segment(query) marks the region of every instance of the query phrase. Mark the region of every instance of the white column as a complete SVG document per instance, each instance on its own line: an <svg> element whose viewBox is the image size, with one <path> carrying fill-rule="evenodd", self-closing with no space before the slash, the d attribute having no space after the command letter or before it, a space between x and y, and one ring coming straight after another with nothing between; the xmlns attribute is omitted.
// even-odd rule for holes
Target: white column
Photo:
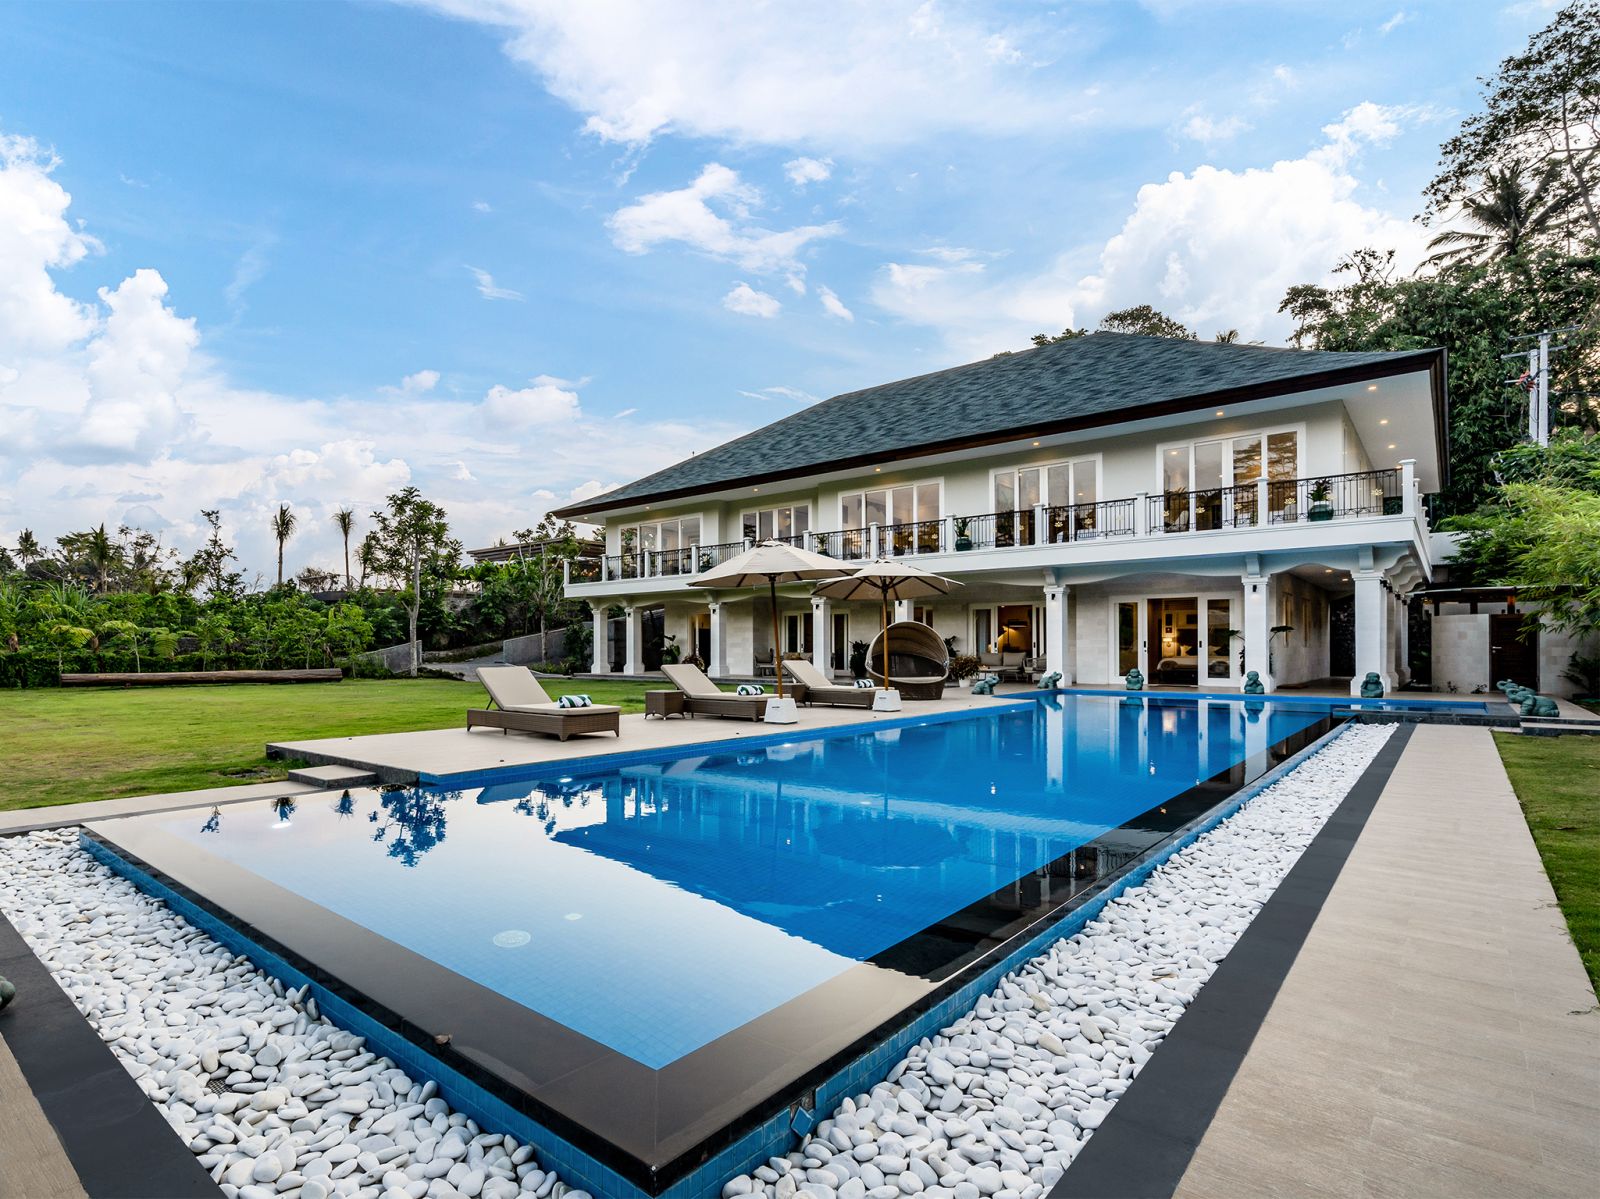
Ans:
<svg viewBox="0 0 1600 1199"><path fill-rule="evenodd" d="M626 627L626 649L625 670L628 675L639 675L644 673L642 656L643 648L643 626L644 608L637 606L630 606L625 609Z"/></svg>
<svg viewBox="0 0 1600 1199"><path fill-rule="evenodd" d="M893 620L899 622L913 620L914 607L913 602L908 600L896 600L893 604Z"/></svg>
<svg viewBox="0 0 1600 1199"><path fill-rule="evenodd" d="M1391 664L1389 627L1390 601L1383 585L1383 574L1378 569L1353 571L1355 610L1355 672L1351 685L1351 695L1358 695L1366 673L1377 672L1386 692L1393 690L1394 680Z"/></svg>
<svg viewBox="0 0 1600 1199"><path fill-rule="evenodd" d="M592 657L591 668L593 673L600 674L610 673L609 632L609 622L606 605L597 601L592 608L593 633Z"/></svg>
<svg viewBox="0 0 1600 1199"><path fill-rule="evenodd" d="M1134 527L1134 534L1138 537L1144 537L1150 535L1149 509L1150 509L1148 493L1142 491L1135 494Z"/></svg>
<svg viewBox="0 0 1600 1199"><path fill-rule="evenodd" d="M1275 690L1270 668L1270 650L1272 599L1272 581L1269 573L1242 576L1243 592L1244 673L1255 671L1267 692ZM1241 688L1245 680L1242 676L1240 682Z"/></svg>
<svg viewBox="0 0 1600 1199"><path fill-rule="evenodd" d="M1404 599L1397 594L1394 598L1392 615L1394 650L1394 675L1397 683L1402 685L1410 678L1409 663L1408 640L1409 636L1408 605Z"/></svg>
<svg viewBox="0 0 1600 1199"><path fill-rule="evenodd" d="M1415 460L1408 458L1400 461L1402 510L1405 515L1415 515L1418 489L1415 471Z"/></svg>
<svg viewBox="0 0 1600 1199"><path fill-rule="evenodd" d="M726 637L726 627L724 606L721 602L713 601L708 604L710 627L710 659L708 663L708 671L712 676L725 677L729 674L727 666Z"/></svg>
<svg viewBox="0 0 1600 1199"><path fill-rule="evenodd" d="M813 622L812 629L813 653L812 660L815 667L826 675L831 675L831 650L832 620L831 601L824 599L813 598L811 602Z"/></svg>
<svg viewBox="0 0 1600 1199"><path fill-rule="evenodd" d="M1070 685L1073 681L1072 659L1069 628L1070 604L1070 590L1064 585L1045 586L1044 623L1044 637L1046 652L1046 673L1060 673L1062 685Z"/></svg>

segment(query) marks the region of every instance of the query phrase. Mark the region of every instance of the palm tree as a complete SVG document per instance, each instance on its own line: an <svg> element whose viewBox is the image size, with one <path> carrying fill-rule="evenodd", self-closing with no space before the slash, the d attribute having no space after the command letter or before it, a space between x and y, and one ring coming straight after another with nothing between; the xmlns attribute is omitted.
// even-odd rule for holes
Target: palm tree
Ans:
<svg viewBox="0 0 1600 1199"><path fill-rule="evenodd" d="M286 503L281 505L272 518L272 530L278 545L277 572L277 585L281 587L283 583L283 571L284 549L287 540L292 536L297 524L297 518Z"/></svg>
<svg viewBox="0 0 1600 1199"><path fill-rule="evenodd" d="M26 567L44 556L44 551L31 529L24 528L19 534L16 548L17 556Z"/></svg>
<svg viewBox="0 0 1600 1199"><path fill-rule="evenodd" d="M348 508L341 508L334 514L334 522L337 528L341 533L343 540L346 589L350 591L352 584L350 566L349 542L354 526L354 511Z"/></svg>
<svg viewBox="0 0 1600 1199"><path fill-rule="evenodd" d="M1462 214L1479 229L1450 229L1431 239L1428 249L1439 250L1425 261L1424 265L1482 264L1519 255L1541 236L1552 231L1570 207L1571 195L1559 187L1560 165L1551 163L1530 181L1521 163L1514 162L1504 168L1489 170L1483 190L1463 202Z"/></svg>
<svg viewBox="0 0 1600 1199"><path fill-rule="evenodd" d="M103 594L107 590L110 571L118 556L119 548L109 535L103 521L100 526L88 532L82 541L82 551L87 562L94 570L96 579L96 590Z"/></svg>

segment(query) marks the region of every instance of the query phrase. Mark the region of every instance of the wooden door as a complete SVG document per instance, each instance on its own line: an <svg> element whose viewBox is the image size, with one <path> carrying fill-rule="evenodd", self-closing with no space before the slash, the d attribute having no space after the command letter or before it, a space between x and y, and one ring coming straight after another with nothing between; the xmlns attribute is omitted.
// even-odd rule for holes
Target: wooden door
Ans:
<svg viewBox="0 0 1600 1199"><path fill-rule="evenodd" d="M1492 686L1507 678L1535 691L1538 686L1538 630L1527 628L1522 614L1490 615L1490 679Z"/></svg>

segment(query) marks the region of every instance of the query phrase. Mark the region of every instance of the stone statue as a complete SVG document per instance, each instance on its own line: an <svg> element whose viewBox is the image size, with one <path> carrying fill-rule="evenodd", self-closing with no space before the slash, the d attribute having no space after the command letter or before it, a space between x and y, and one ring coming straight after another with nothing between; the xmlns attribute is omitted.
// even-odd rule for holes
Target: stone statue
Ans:
<svg viewBox="0 0 1600 1199"><path fill-rule="evenodd" d="M1364 699L1380 699L1384 697L1384 689L1380 678L1377 672L1368 672L1360 687L1360 697Z"/></svg>
<svg viewBox="0 0 1600 1199"><path fill-rule="evenodd" d="M1519 704L1522 716L1547 717L1559 717L1559 708L1553 699L1531 693Z"/></svg>
<svg viewBox="0 0 1600 1199"><path fill-rule="evenodd" d="M1137 668L1133 668L1125 675L1125 683L1127 691L1140 691L1144 689L1145 681L1141 671Z"/></svg>
<svg viewBox="0 0 1600 1199"><path fill-rule="evenodd" d="M1060 672L1051 672L1042 677L1039 683L1040 689L1054 691L1060 688L1062 680L1062 676Z"/></svg>
<svg viewBox="0 0 1600 1199"><path fill-rule="evenodd" d="M973 681L970 690L972 695L993 695L996 680L988 676L980 676Z"/></svg>
<svg viewBox="0 0 1600 1199"><path fill-rule="evenodd" d="M1265 695L1265 689L1257 671L1252 670L1247 672L1242 690L1245 695Z"/></svg>
<svg viewBox="0 0 1600 1199"><path fill-rule="evenodd" d="M0 975L0 1010L4 1010L13 1000L16 994L16 988L9 980Z"/></svg>

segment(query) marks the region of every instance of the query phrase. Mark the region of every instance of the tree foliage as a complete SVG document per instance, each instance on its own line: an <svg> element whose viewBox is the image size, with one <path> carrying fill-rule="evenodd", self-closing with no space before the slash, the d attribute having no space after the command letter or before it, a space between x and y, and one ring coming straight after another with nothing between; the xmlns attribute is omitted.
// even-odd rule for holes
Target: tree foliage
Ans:
<svg viewBox="0 0 1600 1199"><path fill-rule="evenodd" d="M407 614L409 639L413 644L411 674L415 675L420 666L421 650L418 640L419 617L424 604L438 604L459 571L462 548L460 542L450 537L446 512L423 496L414 485L387 497L387 506L372 513L374 527L363 543L370 545L374 569L398 589Z"/></svg>

